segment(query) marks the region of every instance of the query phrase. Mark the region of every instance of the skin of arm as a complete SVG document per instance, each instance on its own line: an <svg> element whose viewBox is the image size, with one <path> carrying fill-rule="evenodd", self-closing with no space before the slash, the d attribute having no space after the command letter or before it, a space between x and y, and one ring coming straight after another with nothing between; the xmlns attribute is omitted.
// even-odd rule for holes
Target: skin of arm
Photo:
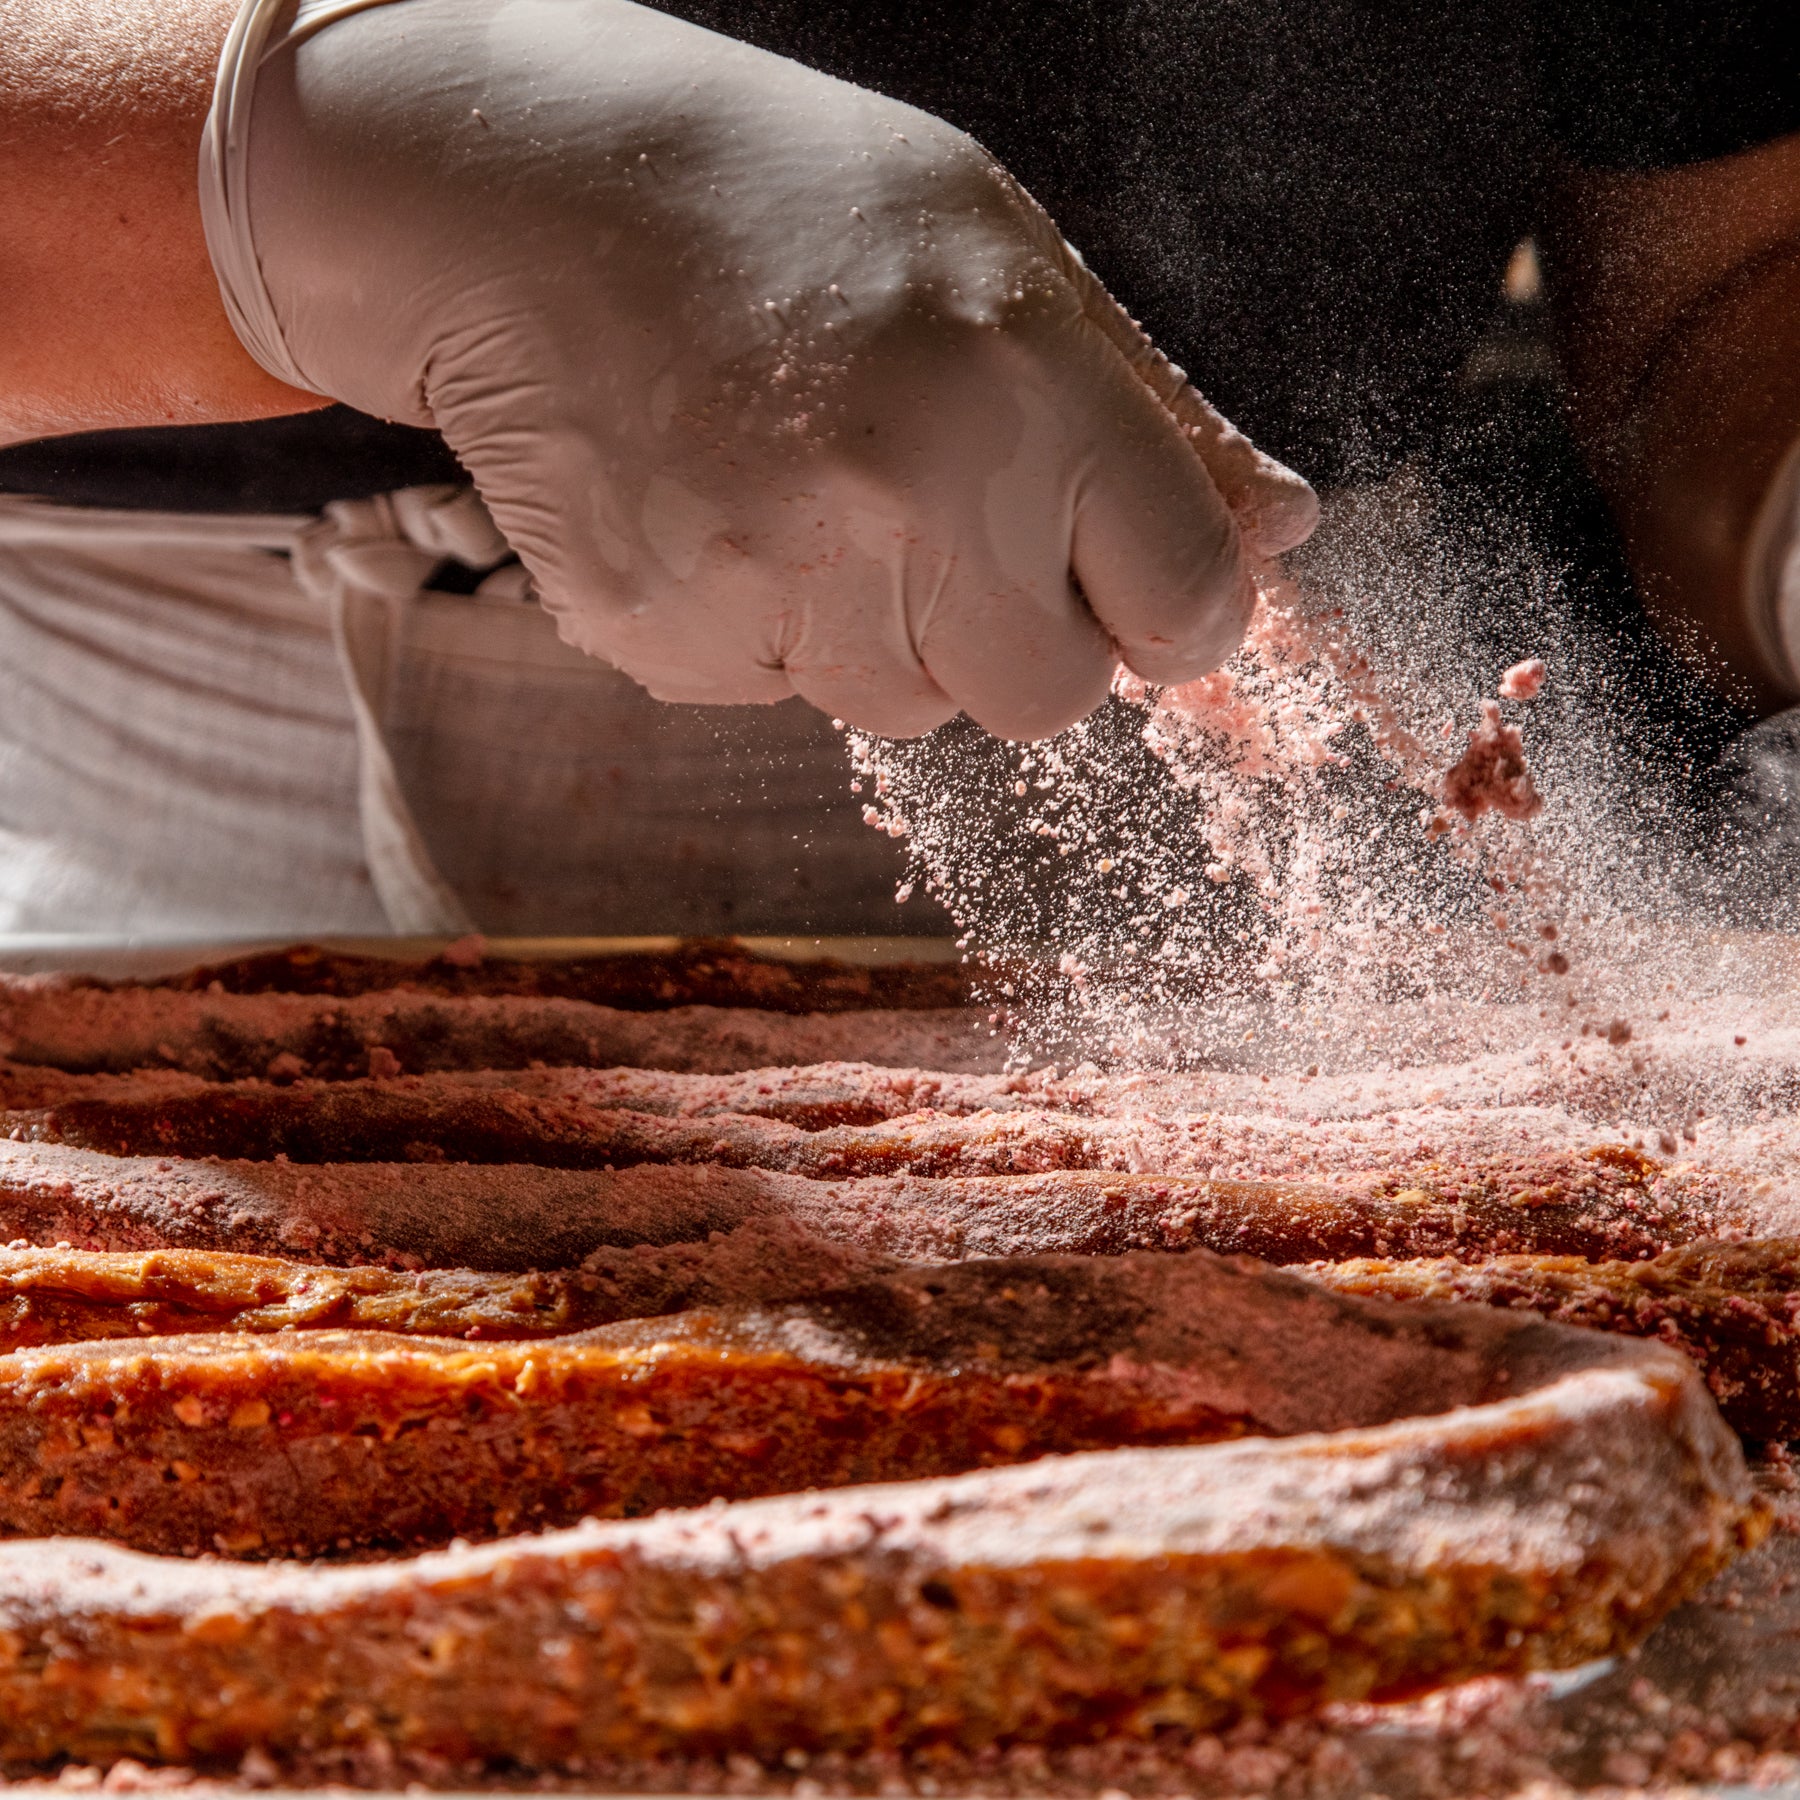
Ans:
<svg viewBox="0 0 1800 1800"><path fill-rule="evenodd" d="M245 353L228 323L205 245L195 169L217 61L236 0L0 0L0 445L81 431L257 418L314 409L327 402L273 379Z"/></svg>

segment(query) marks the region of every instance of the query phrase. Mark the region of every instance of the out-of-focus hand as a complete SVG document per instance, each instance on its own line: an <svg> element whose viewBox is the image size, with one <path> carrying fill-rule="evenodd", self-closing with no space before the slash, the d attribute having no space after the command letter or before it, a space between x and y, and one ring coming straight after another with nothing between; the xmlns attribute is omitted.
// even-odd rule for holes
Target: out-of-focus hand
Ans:
<svg viewBox="0 0 1800 1800"><path fill-rule="evenodd" d="M1103 699L1118 660L1154 683L1191 679L1230 653L1249 610L1246 564L1303 540L1317 511L1311 489L1235 433L1148 344L1031 200L973 140L924 113L622 0L312 0L274 37L280 5L251 0L226 51L204 192L213 258L245 344L279 379L446 435L568 638L673 701L774 701L792 693L878 733L917 734L962 710L999 735L1036 738L1071 724Z"/></svg>
<svg viewBox="0 0 1800 1800"><path fill-rule="evenodd" d="M1800 387L1800 132L1746 150L1666 169L1572 172L1552 199L1546 222L1547 265L1575 431L1619 522L1629 560L1647 610L1681 650L1722 680L1734 703L1772 714L1800 697Z"/></svg>

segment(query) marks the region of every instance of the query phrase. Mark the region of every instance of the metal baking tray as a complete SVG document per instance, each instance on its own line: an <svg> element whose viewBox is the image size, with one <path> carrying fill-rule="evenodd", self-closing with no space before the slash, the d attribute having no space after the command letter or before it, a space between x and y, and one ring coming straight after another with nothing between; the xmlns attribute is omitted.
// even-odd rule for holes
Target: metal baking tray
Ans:
<svg viewBox="0 0 1800 1800"><path fill-rule="evenodd" d="M158 979L199 965L284 949L300 941L343 953L416 961L430 959L454 941L447 937L401 936L268 936L240 939L201 938L179 939L86 935L0 934L0 972L18 974L63 972L115 979ZM924 936L742 936L727 940L761 956L796 962L831 960L862 966L958 963L963 955L952 938ZM667 954L696 939L673 936L574 936L566 937L496 937L485 939L487 951L495 957L542 960L625 954Z"/></svg>

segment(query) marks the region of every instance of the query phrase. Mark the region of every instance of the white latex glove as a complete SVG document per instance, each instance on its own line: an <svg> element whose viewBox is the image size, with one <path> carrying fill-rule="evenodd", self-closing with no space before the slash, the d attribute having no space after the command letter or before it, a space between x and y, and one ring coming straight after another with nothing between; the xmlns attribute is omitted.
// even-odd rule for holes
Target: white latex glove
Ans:
<svg viewBox="0 0 1800 1800"><path fill-rule="evenodd" d="M997 734L1032 739L1061 729L1100 703L1119 658L1152 682L1185 681L1229 655L1248 612L1247 560L1297 544L1316 518L1312 490L1233 431L1150 346L1024 192L972 140L929 115L623 0L308 0L280 31L281 0L250 0L226 49L202 173L210 247L235 324L255 357L280 378L374 414L439 429L465 464L567 639L674 701L776 701L794 692L857 725L893 735L924 732L961 710Z"/></svg>

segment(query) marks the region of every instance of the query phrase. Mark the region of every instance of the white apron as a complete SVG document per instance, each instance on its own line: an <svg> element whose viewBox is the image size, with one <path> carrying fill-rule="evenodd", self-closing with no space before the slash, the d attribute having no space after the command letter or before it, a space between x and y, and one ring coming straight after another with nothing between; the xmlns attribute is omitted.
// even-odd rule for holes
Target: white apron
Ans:
<svg viewBox="0 0 1800 1800"><path fill-rule="evenodd" d="M331 505L321 517L162 514L77 508L0 496L0 934L91 933L164 937L486 930L501 933L907 930L892 902L896 847L862 825L839 736L802 704L732 710L662 706L620 674L562 644L513 563L495 570L469 595L423 588L448 556L480 576L507 553L472 490L435 486Z"/></svg>

